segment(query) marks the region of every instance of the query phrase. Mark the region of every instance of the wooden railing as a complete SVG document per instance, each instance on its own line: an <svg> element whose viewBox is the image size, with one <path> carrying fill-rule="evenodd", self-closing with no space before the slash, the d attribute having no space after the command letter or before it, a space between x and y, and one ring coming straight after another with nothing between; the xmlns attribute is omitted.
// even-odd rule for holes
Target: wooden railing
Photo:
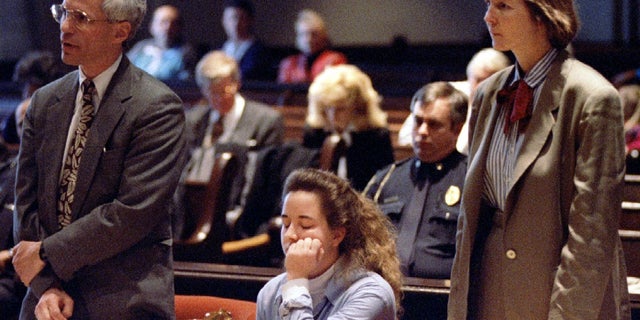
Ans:
<svg viewBox="0 0 640 320"><path fill-rule="evenodd" d="M257 295L262 286L273 277L284 271L278 268L267 268L198 263L174 262L175 288L176 294L199 295L211 295L251 301L256 301ZM412 278L405 278L402 288L404 297L402 304L405 310L405 315L403 319L446 319L446 310L450 285L449 280ZM640 294L630 293L632 312L640 315ZM633 319L639 319L635 315Z"/></svg>

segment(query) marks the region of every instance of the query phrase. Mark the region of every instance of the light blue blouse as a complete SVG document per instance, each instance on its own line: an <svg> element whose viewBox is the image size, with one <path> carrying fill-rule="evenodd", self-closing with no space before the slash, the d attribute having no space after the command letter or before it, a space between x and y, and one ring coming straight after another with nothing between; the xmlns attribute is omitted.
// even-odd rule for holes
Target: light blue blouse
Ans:
<svg viewBox="0 0 640 320"><path fill-rule="evenodd" d="M395 320L396 312L394 293L390 285L377 273L363 271L352 277L347 281L341 279L338 275L342 273L337 269L333 276L328 283L323 300L314 309L311 297L308 291L283 302L282 287L286 281L286 273L281 274L269 281L260 291L257 298L257 320L271 320L278 319L289 320L312 319L320 320L331 319L378 320Z"/></svg>

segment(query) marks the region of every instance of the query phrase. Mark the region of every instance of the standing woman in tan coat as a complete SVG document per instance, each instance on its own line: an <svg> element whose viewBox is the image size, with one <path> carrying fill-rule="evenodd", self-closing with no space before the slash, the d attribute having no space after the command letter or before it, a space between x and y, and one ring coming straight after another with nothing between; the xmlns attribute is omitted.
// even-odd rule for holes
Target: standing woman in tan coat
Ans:
<svg viewBox="0 0 640 320"><path fill-rule="evenodd" d="M462 201L462 212L458 225L456 254L452 271L448 315L452 319L630 319L624 262L618 231L624 161L623 116L618 96L613 86L596 71L569 56L566 47L577 32L577 16L572 0L485 0L487 7L485 19L495 49L512 52L517 60L515 65L495 74L480 85L473 103L470 124L469 164Z"/></svg>

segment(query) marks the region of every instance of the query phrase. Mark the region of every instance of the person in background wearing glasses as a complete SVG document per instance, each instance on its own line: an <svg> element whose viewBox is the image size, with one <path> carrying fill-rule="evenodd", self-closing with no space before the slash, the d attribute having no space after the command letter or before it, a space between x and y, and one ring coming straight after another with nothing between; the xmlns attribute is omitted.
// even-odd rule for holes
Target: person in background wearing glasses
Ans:
<svg viewBox="0 0 640 320"><path fill-rule="evenodd" d="M223 52L215 50L205 55L198 63L196 67L196 81L208 105L197 105L186 111L189 142L195 142L195 146L200 146L204 140L213 140L208 142L234 143L254 149L281 144L284 138L284 123L281 114L264 104L243 98L239 93L242 81L237 61ZM217 138L210 139L212 125L221 120L222 130Z"/></svg>
<svg viewBox="0 0 640 320"><path fill-rule="evenodd" d="M194 66L197 59L196 54L192 46L184 41L182 37L182 33L183 21L180 15L178 8L170 5L164 5L159 7L154 11L152 20L149 29L152 38L143 40L135 44L132 49L127 52L128 57L132 63L157 78L171 84L176 81L185 81L191 79Z"/></svg>
<svg viewBox="0 0 640 320"><path fill-rule="evenodd" d="M279 112L262 103L245 99L239 92L242 83L240 70L237 61L222 51L217 50L207 53L196 65L196 81L207 104L198 104L186 110L186 135L189 161L184 172L184 178L189 180L208 181L213 167L214 154L223 151L232 151L243 169L246 162L244 155L249 151L257 151L265 147L282 145L284 138L284 119ZM176 210L174 214L176 235L180 235L184 210L182 203L182 183L175 195ZM240 197L245 181L244 175L238 175L234 182L234 187L231 193L230 207L243 202Z"/></svg>
<svg viewBox="0 0 640 320"><path fill-rule="evenodd" d="M171 238L171 219L168 208L184 163L184 116L181 99L163 83L131 64L123 52L124 44L133 37L146 12L146 0L66 0L51 8L53 16L60 24L61 55L63 62L79 69L35 91L23 124L23 132L18 162L14 224L14 237L18 243L12 250L14 270L29 288L22 305L20 319L174 319L174 301Z"/></svg>

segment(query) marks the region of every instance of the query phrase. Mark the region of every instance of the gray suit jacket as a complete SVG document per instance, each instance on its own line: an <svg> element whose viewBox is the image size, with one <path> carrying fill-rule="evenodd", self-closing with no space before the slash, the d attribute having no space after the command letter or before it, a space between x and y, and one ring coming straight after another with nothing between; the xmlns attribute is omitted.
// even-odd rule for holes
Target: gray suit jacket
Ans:
<svg viewBox="0 0 640 320"><path fill-rule="evenodd" d="M68 129L73 113L78 84L78 70L40 89L34 94L24 122L24 131L19 158L16 192L16 208L14 236L20 240L42 241L50 263L33 281L23 307L23 316L32 318L35 304L43 292L51 286L60 286L74 298L74 318L91 319L132 319L147 318L170 319L174 317L172 256L169 239L171 238L170 217L167 206L176 187L184 161L184 115L180 99L166 86L134 66L124 56L105 93L94 120L81 160L72 212L72 224L58 231L56 207L60 172Z"/></svg>
<svg viewBox="0 0 640 320"><path fill-rule="evenodd" d="M232 135L231 140L226 142L248 147L251 149L274 145L282 144L284 137L284 122L281 114L264 104L249 100L245 100L246 102L245 107ZM187 140L190 148L199 147L202 143L208 123L211 111L211 107L204 105L199 105L192 108L186 112L187 130Z"/></svg>
<svg viewBox="0 0 640 320"><path fill-rule="evenodd" d="M504 302L505 319L628 319L630 315L624 262L618 230L618 218L621 208L621 184L624 174L624 145L621 108L617 93L608 81L591 68L571 58L562 50L551 66L525 134L516 162L505 209L506 221L502 231L503 259L498 263L484 262L483 266L490 272L499 273L503 281L501 292L496 292ZM462 200L462 213L459 219L448 312L449 319L466 319L470 287L476 283L472 254L477 247L476 236L487 223L481 217L486 163L493 130L498 117L498 109L495 104L497 91L503 88L514 68L510 67L492 76L479 86L473 105L470 127L469 163ZM483 297L487 301L494 301L494 297Z"/></svg>

